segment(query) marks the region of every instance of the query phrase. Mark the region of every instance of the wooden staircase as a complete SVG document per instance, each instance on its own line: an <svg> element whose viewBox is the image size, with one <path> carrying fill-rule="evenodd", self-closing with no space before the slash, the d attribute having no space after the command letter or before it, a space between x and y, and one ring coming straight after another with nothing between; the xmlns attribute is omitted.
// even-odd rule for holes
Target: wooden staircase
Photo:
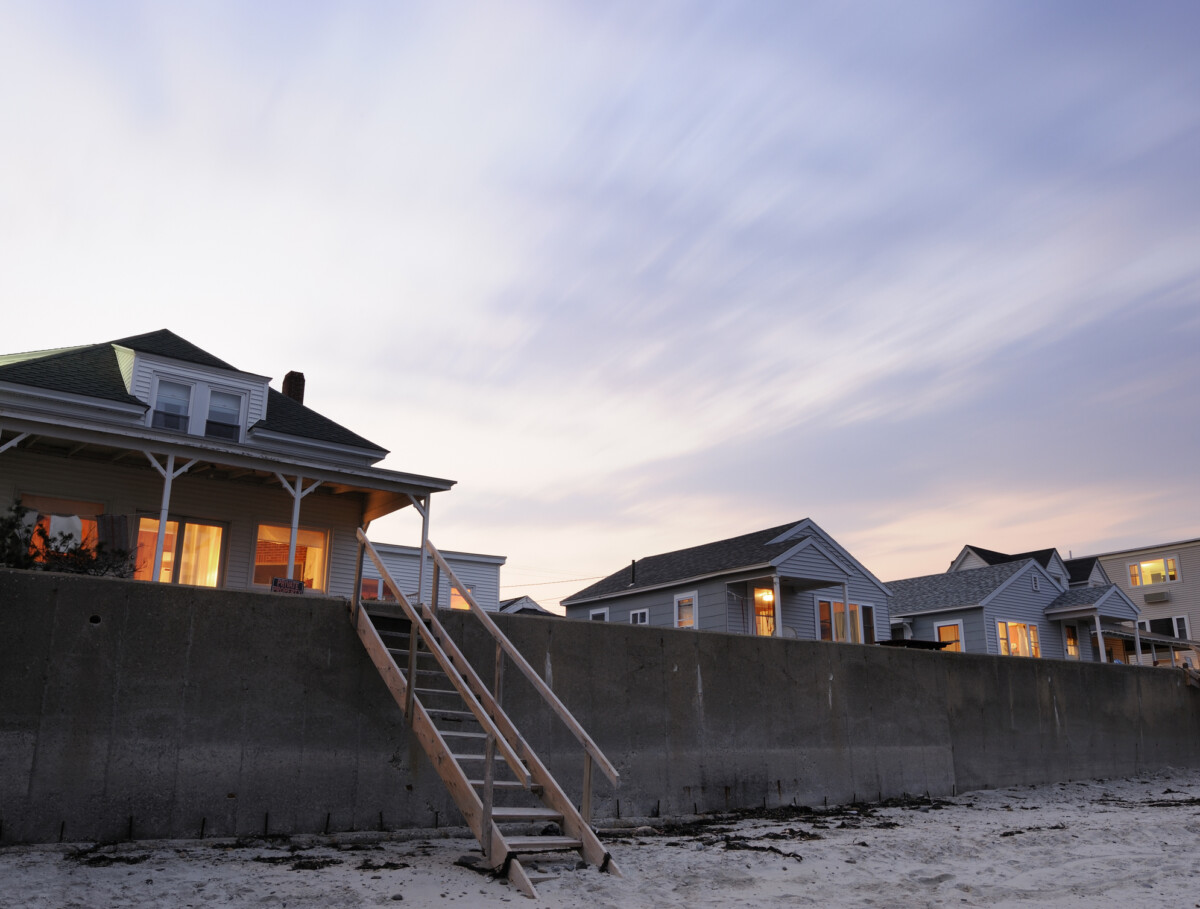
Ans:
<svg viewBox="0 0 1200 909"><path fill-rule="evenodd" d="M361 529L359 566L364 553L371 558L398 605L395 615L369 614L354 596L351 617L359 636L417 738L481 846L486 867L503 874L528 897L537 897L534 885L519 858L535 854L577 851L587 863L619 876L619 872L590 825L592 767L595 762L616 786L620 774L455 575L431 542L425 547L433 562L434 604L411 604L397 586ZM528 679L579 740L584 750L583 798L578 810L500 706L506 657ZM488 688L437 619L436 604L440 573L444 571L496 642L494 686ZM543 827L537 835L519 835L511 831L515 825Z"/></svg>

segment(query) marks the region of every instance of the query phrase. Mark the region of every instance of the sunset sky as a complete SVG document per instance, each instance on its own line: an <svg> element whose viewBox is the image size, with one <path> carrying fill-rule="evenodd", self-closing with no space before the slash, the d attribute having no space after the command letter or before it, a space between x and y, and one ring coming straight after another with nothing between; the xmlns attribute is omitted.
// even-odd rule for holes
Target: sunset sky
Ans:
<svg viewBox="0 0 1200 909"><path fill-rule="evenodd" d="M1171 3L708 3L78 2L0 0L0 352L93 343L166 327L244 370L280 378L292 368L307 375L307 404L392 450L382 466L458 480L434 500L432 538L443 548L507 555L502 596L528 593L548 605L639 557L811 517L884 580L942 571L965 542L1010 552L1053 546L1076 555L1200 536L1200 3ZM414 522L398 515L372 526L376 540L415 543Z"/></svg>

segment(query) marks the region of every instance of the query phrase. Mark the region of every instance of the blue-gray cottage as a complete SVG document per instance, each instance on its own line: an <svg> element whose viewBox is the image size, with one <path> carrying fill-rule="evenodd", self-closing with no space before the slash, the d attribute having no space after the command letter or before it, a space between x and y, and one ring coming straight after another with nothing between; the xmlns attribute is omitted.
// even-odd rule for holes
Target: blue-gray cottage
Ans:
<svg viewBox="0 0 1200 909"><path fill-rule="evenodd" d="M871 644L890 637L890 590L810 518L748 534L677 551L642 558L562 601L567 617L698 630Z"/></svg>

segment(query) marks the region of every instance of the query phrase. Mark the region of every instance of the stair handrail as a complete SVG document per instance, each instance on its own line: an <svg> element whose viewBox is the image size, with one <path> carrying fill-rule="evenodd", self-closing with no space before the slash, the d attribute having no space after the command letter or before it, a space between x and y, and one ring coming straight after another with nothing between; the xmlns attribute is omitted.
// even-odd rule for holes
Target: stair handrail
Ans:
<svg viewBox="0 0 1200 909"><path fill-rule="evenodd" d="M499 645L582 745L587 755L596 762L615 787L620 786L620 776L617 770L578 721L496 624L487 611L480 606L467 586L461 582L433 543L427 539L426 550L434 560L439 569L447 574L452 585L467 602L470 610L479 620ZM585 786L585 804L590 803L590 786ZM590 767L585 767L585 781L590 783ZM436 589L433 597L436 603Z"/></svg>
<svg viewBox="0 0 1200 909"><path fill-rule="evenodd" d="M380 574L381 578L396 597L410 623L410 635L417 635L426 645L487 734L494 738L506 762L526 789L532 783L529 771L508 741L498 728L479 699L474 695L460 671L431 634L419 615L398 586L361 528L356 532L364 551L370 556ZM406 689L406 703L409 691L416 688L416 678L404 678ZM358 601L360 592L356 592L354 602Z"/></svg>

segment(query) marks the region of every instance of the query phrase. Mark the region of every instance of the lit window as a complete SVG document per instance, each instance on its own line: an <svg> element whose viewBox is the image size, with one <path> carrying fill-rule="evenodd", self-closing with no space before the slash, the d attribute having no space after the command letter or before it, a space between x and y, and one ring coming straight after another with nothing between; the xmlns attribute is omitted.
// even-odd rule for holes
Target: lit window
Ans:
<svg viewBox="0 0 1200 909"><path fill-rule="evenodd" d="M103 506L98 503L27 494L21 496L21 505L29 510L29 515L36 515L36 528L44 532L51 545L61 543L67 546L83 545L93 549L98 541L98 527L97 516L103 513ZM32 541L32 550L42 561L45 544L40 533L35 532Z"/></svg>
<svg viewBox="0 0 1200 909"><path fill-rule="evenodd" d="M236 441L240 440L241 424L241 412L242 396L235 394L215 390L210 392L208 415L205 432L206 436Z"/></svg>
<svg viewBox="0 0 1200 909"><path fill-rule="evenodd" d="M450 608L456 610L469 610L470 606L469 602L457 588L452 586L450 593ZM467 591L473 596L475 588L471 585L467 585Z"/></svg>
<svg viewBox="0 0 1200 909"><path fill-rule="evenodd" d="M676 595L674 599L675 623L675 628L696 628L696 603L697 593L692 593Z"/></svg>
<svg viewBox="0 0 1200 909"><path fill-rule="evenodd" d="M165 531L161 570L157 580L164 583L175 583L207 587L217 587L220 580L222 558L223 528L217 525L174 520L168 520ZM138 528L137 561L134 578L144 580L153 580L153 570L159 527L159 519L141 517Z"/></svg>
<svg viewBox="0 0 1200 909"><path fill-rule="evenodd" d="M1037 625L1002 621L997 623L999 644L1001 655L1033 657L1040 657L1040 649Z"/></svg>
<svg viewBox="0 0 1200 909"><path fill-rule="evenodd" d="M860 623L860 604L850 603L848 618L843 602L822 600L818 602L819 623L821 639L841 642L862 643L862 637Z"/></svg>
<svg viewBox="0 0 1200 909"><path fill-rule="evenodd" d="M753 593L755 612L755 633L759 636L775 636L775 600L773 588L755 588Z"/></svg>
<svg viewBox="0 0 1200 909"><path fill-rule="evenodd" d="M371 601L380 599L380 589L384 586L381 580L375 579L364 578L361 583L360 592L360 599L367 601Z"/></svg>
<svg viewBox="0 0 1200 909"><path fill-rule="evenodd" d="M644 625L648 624L648 609L632 610L630 616L630 624L637 625Z"/></svg>
<svg viewBox="0 0 1200 909"><path fill-rule="evenodd" d="M152 421L152 427L182 432L187 432L189 428L189 416L191 396L190 386L175 382L159 380Z"/></svg>
<svg viewBox="0 0 1200 909"><path fill-rule="evenodd" d="M1133 586L1142 586L1177 581L1178 577L1175 558L1164 557L1135 563L1129 565L1130 581Z"/></svg>
<svg viewBox="0 0 1200 909"><path fill-rule="evenodd" d="M963 652L961 622L956 622L937 624L935 627L938 641L947 643L946 647L942 648L943 652Z"/></svg>
<svg viewBox="0 0 1200 909"><path fill-rule="evenodd" d="M1066 650L1068 658L1073 659L1079 659L1079 650L1078 631L1076 626L1072 625L1064 625L1066 644Z"/></svg>
<svg viewBox="0 0 1200 909"><path fill-rule="evenodd" d="M273 578L286 578L291 531L289 527L277 525L259 525L257 536L253 583L263 585L270 585ZM324 531L299 528L297 534L294 569L291 578L303 581L307 589L324 591L328 554L327 537Z"/></svg>

